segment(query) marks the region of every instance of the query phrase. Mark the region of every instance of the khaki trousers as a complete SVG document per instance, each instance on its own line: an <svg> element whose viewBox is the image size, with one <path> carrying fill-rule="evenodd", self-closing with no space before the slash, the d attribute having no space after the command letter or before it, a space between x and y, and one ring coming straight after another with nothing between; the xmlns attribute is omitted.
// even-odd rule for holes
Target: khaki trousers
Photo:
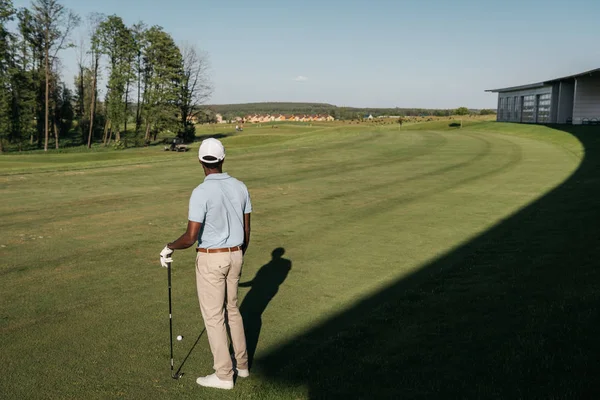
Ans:
<svg viewBox="0 0 600 400"><path fill-rule="evenodd" d="M199 302L210 346L214 359L213 367L218 377L223 380L233 380L234 372L230 353L226 323L229 328L234 355L238 369L248 369L247 349L242 318L237 305L237 294L243 259L242 250L233 252L211 253L198 252L196 260L196 277Z"/></svg>

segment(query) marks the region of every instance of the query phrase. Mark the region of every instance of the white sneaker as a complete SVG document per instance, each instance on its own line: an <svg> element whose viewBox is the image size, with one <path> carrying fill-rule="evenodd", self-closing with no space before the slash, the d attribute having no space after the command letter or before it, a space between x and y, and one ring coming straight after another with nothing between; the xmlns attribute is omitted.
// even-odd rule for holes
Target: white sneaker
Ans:
<svg viewBox="0 0 600 400"><path fill-rule="evenodd" d="M213 373L213 374L204 377L200 377L196 379L197 384L201 385L201 386L228 390L233 388L234 385L233 380L229 381L230 380L222 380Z"/></svg>
<svg viewBox="0 0 600 400"><path fill-rule="evenodd" d="M237 376L242 378L246 378L250 376L249 371L248 369L238 369L237 372Z"/></svg>

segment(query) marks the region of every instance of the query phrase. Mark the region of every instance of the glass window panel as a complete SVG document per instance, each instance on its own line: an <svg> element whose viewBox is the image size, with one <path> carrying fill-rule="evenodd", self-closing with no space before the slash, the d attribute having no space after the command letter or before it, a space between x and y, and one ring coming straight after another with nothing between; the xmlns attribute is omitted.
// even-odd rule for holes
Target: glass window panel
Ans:
<svg viewBox="0 0 600 400"><path fill-rule="evenodd" d="M547 93L545 94L541 94L538 99L537 116L537 123L550 123L551 101L551 93Z"/></svg>
<svg viewBox="0 0 600 400"><path fill-rule="evenodd" d="M523 97L522 123L523 122L531 123L535 122L535 105L536 95L528 95Z"/></svg>

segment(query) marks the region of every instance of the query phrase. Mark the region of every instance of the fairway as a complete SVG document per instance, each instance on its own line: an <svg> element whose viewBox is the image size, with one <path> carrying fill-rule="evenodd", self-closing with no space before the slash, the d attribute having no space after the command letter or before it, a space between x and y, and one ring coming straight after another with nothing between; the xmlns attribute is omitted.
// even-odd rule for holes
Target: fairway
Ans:
<svg viewBox="0 0 600 400"><path fill-rule="evenodd" d="M189 195L204 178L197 160L198 143L187 153L163 152L161 146L110 152L12 155L0 156L0 348L0 398L166 399L465 398L570 398L590 394L594 388L589 380L600 368L587 354L597 317L598 274L592 267L597 251L596 213L591 211L599 193L594 151L599 143L593 132L568 132L548 127L470 121L461 129L449 128L447 121L408 125L345 124L249 126L241 133L228 128L198 130L198 135L219 135L228 152L223 170L247 183L254 207L252 241L245 260L241 282L250 282L265 265L260 284L275 295L264 299L249 285L240 286L240 303L249 331L249 348L255 350L250 379L239 379L233 391L225 393L199 387L194 378L212 372L212 358L203 328L195 287L193 250L175 251L173 269L173 331L185 339L175 343L175 367L187 356L179 382L169 378L167 274L158 262L161 248L185 231ZM273 251L284 248L283 258L272 258Z"/></svg>

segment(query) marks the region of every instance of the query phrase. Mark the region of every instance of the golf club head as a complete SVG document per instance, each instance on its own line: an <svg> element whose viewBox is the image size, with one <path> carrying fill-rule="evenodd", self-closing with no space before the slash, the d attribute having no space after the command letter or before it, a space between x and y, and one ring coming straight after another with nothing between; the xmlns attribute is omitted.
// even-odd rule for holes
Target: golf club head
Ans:
<svg viewBox="0 0 600 400"><path fill-rule="evenodd" d="M184 374L185 373L174 373L176 374L172 375L172 378L176 380L180 379Z"/></svg>

